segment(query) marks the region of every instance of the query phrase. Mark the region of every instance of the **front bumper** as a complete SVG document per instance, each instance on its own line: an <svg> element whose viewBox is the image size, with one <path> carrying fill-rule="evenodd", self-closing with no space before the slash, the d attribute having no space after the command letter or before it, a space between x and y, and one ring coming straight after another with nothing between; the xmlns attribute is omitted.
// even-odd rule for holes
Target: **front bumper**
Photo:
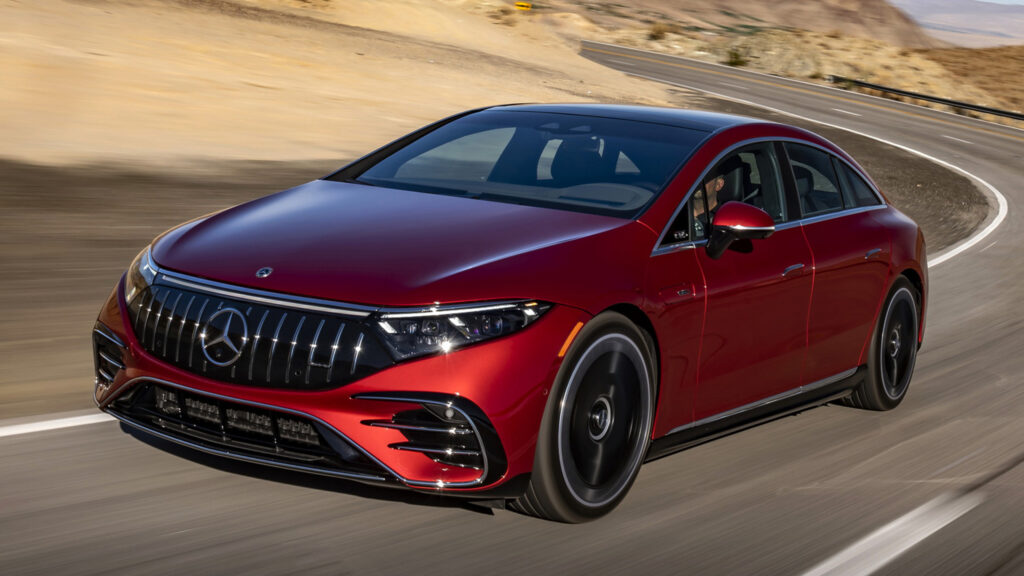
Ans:
<svg viewBox="0 0 1024 576"><path fill-rule="evenodd" d="M101 310L94 340L97 362L96 401L100 408L130 425L157 436L210 453L263 464L366 482L469 494L493 490L531 471L537 435L550 388L562 360L557 355L574 326L590 316L571 307L557 306L523 331L442 355L404 362L339 387L327 390L288 390L238 385L210 379L176 367L145 352L128 323L122 292L118 287Z"/></svg>

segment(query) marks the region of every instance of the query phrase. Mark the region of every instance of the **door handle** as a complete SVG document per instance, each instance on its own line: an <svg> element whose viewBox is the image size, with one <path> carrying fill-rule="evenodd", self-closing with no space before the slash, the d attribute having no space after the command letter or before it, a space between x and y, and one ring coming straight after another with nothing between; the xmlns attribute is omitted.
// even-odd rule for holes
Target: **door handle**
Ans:
<svg viewBox="0 0 1024 576"><path fill-rule="evenodd" d="M882 248L876 248L866 252L864 257L866 261L867 260L878 254L882 252Z"/></svg>
<svg viewBox="0 0 1024 576"><path fill-rule="evenodd" d="M784 269L782 276L785 277L791 273L801 270L806 266L802 263L798 263L789 266Z"/></svg>

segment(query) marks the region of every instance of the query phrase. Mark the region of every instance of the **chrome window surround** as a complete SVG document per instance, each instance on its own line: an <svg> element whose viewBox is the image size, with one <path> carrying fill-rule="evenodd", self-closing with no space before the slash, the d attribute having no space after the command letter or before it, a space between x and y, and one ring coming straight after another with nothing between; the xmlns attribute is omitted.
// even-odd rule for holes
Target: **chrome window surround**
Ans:
<svg viewBox="0 0 1024 576"><path fill-rule="evenodd" d="M651 253L651 257L694 248L699 245L705 244L707 240L686 241L664 245L661 244L668 234L669 229L678 217L706 176L724 157L745 146L765 142L790 142L818 149L841 161L863 178L880 203L874 206L847 208L815 216L786 221L776 225L776 230L783 230L797 225L808 224L857 213L886 208L887 204L884 198L864 172L831 150L812 142L788 137L761 137L741 141L727 148L715 157L701 173L672 214L663 229Z"/></svg>
<svg viewBox="0 0 1024 576"><path fill-rule="evenodd" d="M857 368L850 369L807 385L799 386L790 390L735 408L728 410L694 422L677 427L668 432L666 436L712 423L728 418L780 401L795 397L838 382L853 375L857 372Z"/></svg>
<svg viewBox="0 0 1024 576"><path fill-rule="evenodd" d="M120 387L123 392L142 382L152 382L169 386L195 394L278 412L288 413L315 421L347 442L378 466L406 485L416 487L451 488L475 486L483 482L486 475L486 456L484 456L484 473L475 481L459 483L445 483L441 481L418 481L403 477L337 429L321 419L301 411L227 396L196 389L159 378L145 376L132 379ZM128 425L172 442L207 453L234 459L281 468L360 481L383 483L387 481L387 477L283 462L211 447L180 438L127 418L107 409L116 397L110 397L101 405L100 409ZM423 404L422 400L384 398L373 398L368 396L364 399L383 399ZM479 434L468 415L458 410L470 423L479 438Z"/></svg>

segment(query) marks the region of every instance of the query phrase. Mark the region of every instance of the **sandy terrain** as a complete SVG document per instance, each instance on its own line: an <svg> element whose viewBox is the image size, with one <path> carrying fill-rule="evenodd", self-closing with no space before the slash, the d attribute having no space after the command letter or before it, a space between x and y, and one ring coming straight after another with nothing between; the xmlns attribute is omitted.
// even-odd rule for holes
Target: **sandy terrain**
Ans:
<svg viewBox="0 0 1024 576"><path fill-rule="evenodd" d="M114 158L150 161L196 157L285 159L351 156L385 142L427 122L472 107L509 102L586 100L664 102L663 88L606 70L575 55L576 46L551 31L545 23L522 22L514 35L485 13L470 12L450 3L403 0L386 3L347 3L345 12L330 2L327 9L290 9L295 2L265 0L261 2L121 0L78 2L63 0L1 0L4 17L0 23L0 108L18 113L0 115L0 155L51 163ZM343 16L365 14L396 32L378 32L346 25ZM368 24L361 17L352 17L353 24Z"/></svg>

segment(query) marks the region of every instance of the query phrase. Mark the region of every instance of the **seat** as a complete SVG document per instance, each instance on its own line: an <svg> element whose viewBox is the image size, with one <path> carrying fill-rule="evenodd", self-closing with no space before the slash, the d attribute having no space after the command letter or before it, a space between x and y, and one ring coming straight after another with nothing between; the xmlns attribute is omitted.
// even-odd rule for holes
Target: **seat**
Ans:
<svg viewBox="0 0 1024 576"><path fill-rule="evenodd" d="M813 196L813 175L809 169L793 164L792 168L796 184L797 192L804 214L811 214L823 210L815 204Z"/></svg>
<svg viewBox="0 0 1024 576"><path fill-rule="evenodd" d="M597 182L602 181L606 171L606 164L599 151L599 141L588 137L566 138L558 148L551 165L551 173L554 183L559 187L568 187L590 182Z"/></svg>

